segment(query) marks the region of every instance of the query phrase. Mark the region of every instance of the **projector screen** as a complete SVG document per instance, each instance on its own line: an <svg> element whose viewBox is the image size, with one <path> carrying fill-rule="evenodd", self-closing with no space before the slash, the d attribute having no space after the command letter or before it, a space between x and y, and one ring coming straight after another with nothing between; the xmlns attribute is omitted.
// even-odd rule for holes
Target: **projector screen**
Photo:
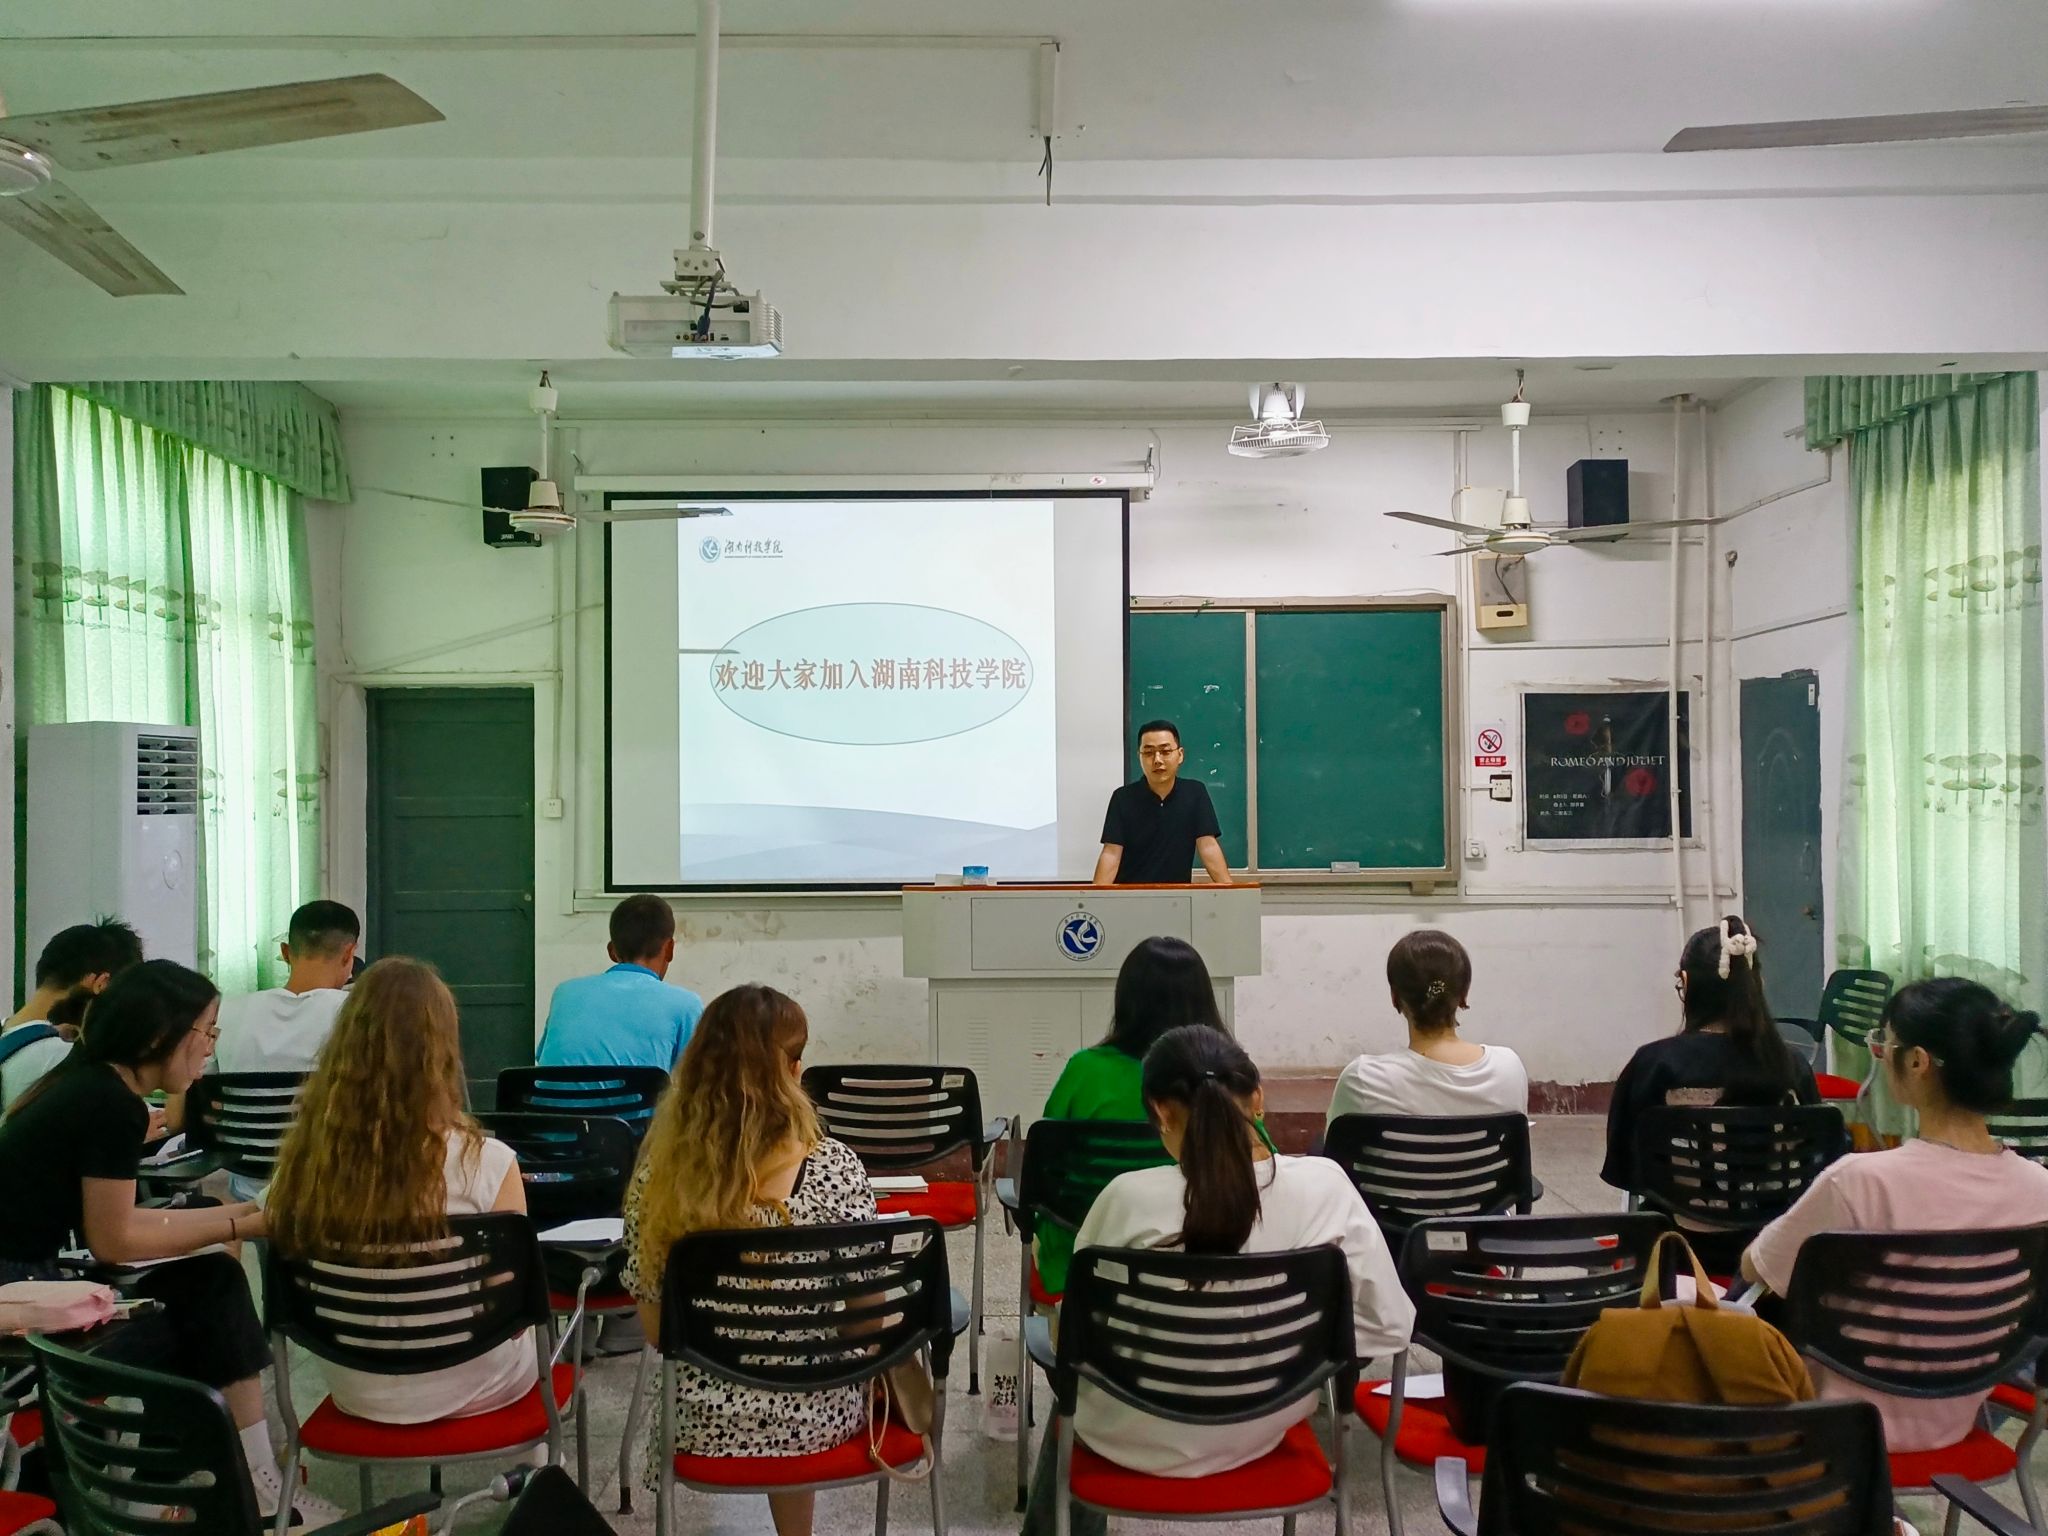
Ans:
<svg viewBox="0 0 2048 1536"><path fill-rule="evenodd" d="M682 498L730 508L730 513L607 525L607 885L618 890L909 884L985 864L997 880L1085 880L1092 874L1106 798L1123 779L1127 497L1111 495Z"/></svg>

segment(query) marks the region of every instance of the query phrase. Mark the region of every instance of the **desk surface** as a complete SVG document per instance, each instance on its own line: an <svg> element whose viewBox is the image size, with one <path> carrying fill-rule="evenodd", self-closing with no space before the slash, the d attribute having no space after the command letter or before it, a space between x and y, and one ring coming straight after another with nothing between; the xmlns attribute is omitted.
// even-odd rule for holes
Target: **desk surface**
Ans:
<svg viewBox="0 0 2048 1536"><path fill-rule="evenodd" d="M1246 881L1220 886L1204 882L1098 885L1091 882L1053 882L1035 883L1015 882L988 885L952 884L923 884L907 885L902 888L905 893L967 893L979 895L994 893L1103 892L1202 892L1255 891L1261 888L1258 883Z"/></svg>

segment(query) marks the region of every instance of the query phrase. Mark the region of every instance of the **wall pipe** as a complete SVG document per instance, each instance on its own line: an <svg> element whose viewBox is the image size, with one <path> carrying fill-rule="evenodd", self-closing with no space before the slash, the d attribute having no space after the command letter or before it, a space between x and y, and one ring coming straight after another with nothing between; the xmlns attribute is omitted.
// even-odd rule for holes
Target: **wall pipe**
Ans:
<svg viewBox="0 0 2048 1536"><path fill-rule="evenodd" d="M1672 903L1678 919L1681 949L1687 936L1685 904L1686 897L1681 819L1680 778L1681 771L1679 713L1682 632L1681 579L1682 530L1674 526L1669 531L1669 671L1667 697L1668 733L1667 786L1672 847ZM1683 517L1684 447L1684 414L1691 397L1682 393L1672 398L1673 457L1670 517L1675 521Z"/></svg>
<svg viewBox="0 0 2048 1536"><path fill-rule="evenodd" d="M713 247L713 210L720 38L720 0L698 0L698 14L691 189L691 249L701 250Z"/></svg>
<svg viewBox="0 0 2048 1536"><path fill-rule="evenodd" d="M1720 832L1718 762L1714 732L1717 676L1714 646L1714 597L1716 534L1714 502L1715 484L1711 434L1711 406L1704 402L1698 406L1699 450L1702 469L1702 516L1708 519L1701 561L1700 594L1702 617L1702 683L1699 725L1702 761L1708 794L1696 797L1696 817L1706 850L1708 903L1711 916L1720 916L1719 839Z"/></svg>

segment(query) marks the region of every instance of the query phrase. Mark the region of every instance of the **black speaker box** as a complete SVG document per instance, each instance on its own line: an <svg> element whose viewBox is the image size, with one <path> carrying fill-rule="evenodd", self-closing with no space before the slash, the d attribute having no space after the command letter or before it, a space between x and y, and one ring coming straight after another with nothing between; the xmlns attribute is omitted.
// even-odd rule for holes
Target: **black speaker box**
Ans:
<svg viewBox="0 0 2048 1536"><path fill-rule="evenodd" d="M483 536L485 543L493 547L537 547L541 541L537 534L513 528L508 517L509 510L525 510L529 487L538 477L538 472L529 465L501 466L480 469Z"/></svg>
<svg viewBox="0 0 2048 1536"><path fill-rule="evenodd" d="M1628 460L1619 458L1579 459L1567 470L1568 522L1571 528L1623 525L1629 523Z"/></svg>

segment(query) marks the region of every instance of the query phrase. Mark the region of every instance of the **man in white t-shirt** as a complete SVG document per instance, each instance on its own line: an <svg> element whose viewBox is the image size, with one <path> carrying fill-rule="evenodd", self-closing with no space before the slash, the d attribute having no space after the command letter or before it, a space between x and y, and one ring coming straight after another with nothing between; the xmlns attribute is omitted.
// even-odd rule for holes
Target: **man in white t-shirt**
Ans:
<svg viewBox="0 0 2048 1536"><path fill-rule="evenodd" d="M321 899L304 905L293 914L281 955L290 970L284 986L222 1000L219 1012L219 1036L208 1070L217 1073L311 1072L344 1002L360 937L360 921L344 904Z"/></svg>

